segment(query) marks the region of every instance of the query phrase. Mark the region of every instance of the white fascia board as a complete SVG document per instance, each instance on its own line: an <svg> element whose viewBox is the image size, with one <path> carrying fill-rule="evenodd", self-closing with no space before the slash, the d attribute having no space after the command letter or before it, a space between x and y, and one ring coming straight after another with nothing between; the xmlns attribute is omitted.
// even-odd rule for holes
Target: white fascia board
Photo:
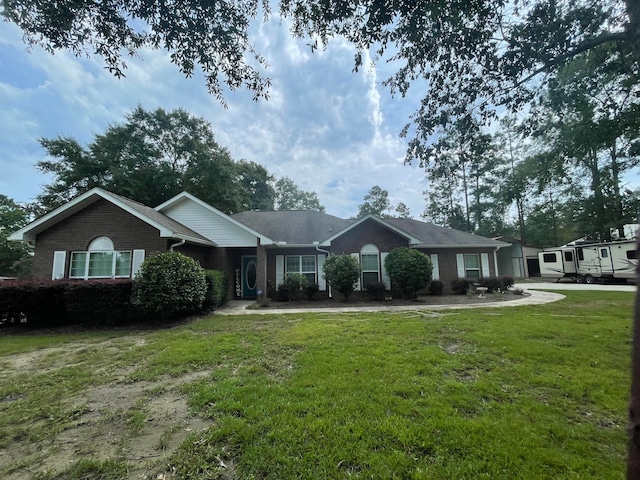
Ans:
<svg viewBox="0 0 640 480"><path fill-rule="evenodd" d="M407 238L412 246L420 244L420 239L399 228L392 225L380 218L372 214L368 214L334 234L320 243L321 246L330 246L332 241L337 238L366 221L370 219L385 227L401 236Z"/></svg>
<svg viewBox="0 0 640 480"><path fill-rule="evenodd" d="M107 192L98 187L95 187L64 204L30 223L9 236L7 240L14 241L34 241L37 234L44 230L50 225L57 223L62 220L81 210L83 206L94 202L90 201L90 197L97 196L107 198ZM113 200L110 196L109 200Z"/></svg>
<svg viewBox="0 0 640 480"><path fill-rule="evenodd" d="M218 246L215 242L208 240L197 238L182 234L166 229L161 229L159 237L164 238L170 238L184 240L191 243L209 246Z"/></svg>
<svg viewBox="0 0 640 480"><path fill-rule="evenodd" d="M99 197L108 201L144 222L159 230L161 237L184 239L194 243L209 245L216 245L212 242L209 242L177 233L156 222L138 211L130 208L127 204L122 202L108 192L98 187L97 186L72 200L37 219L8 237L10 241L35 241L36 235L40 232L79 211L97 200L91 197Z"/></svg>
<svg viewBox="0 0 640 480"><path fill-rule="evenodd" d="M320 245L318 243L308 244L292 244L281 242L277 242L272 245L277 248L314 248L318 246Z"/></svg>
<svg viewBox="0 0 640 480"><path fill-rule="evenodd" d="M181 193L168 200L154 209L162 213L162 211L172 206L185 199L192 201L207 209L216 215L220 216L234 225L245 230L247 232L260 239L260 245L269 245L277 243L273 240L239 222L223 212L187 192L181 192Z"/></svg>

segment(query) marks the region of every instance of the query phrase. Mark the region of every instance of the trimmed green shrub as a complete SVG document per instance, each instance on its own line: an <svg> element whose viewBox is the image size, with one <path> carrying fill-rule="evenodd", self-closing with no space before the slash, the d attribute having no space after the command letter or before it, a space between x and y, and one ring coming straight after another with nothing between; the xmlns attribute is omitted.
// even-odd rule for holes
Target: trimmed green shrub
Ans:
<svg viewBox="0 0 640 480"><path fill-rule="evenodd" d="M404 298L410 298L416 295L417 292L427 286L431 280L431 276L433 267L430 258L417 250L401 247L391 251L385 260L385 269L391 280L393 288L401 291Z"/></svg>
<svg viewBox="0 0 640 480"><path fill-rule="evenodd" d="M307 286L304 290L308 300L316 300L316 297L320 289L319 290L319 285L316 283L312 283Z"/></svg>
<svg viewBox="0 0 640 480"><path fill-rule="evenodd" d="M490 277L484 278L478 281L479 285L488 288L488 293L494 293L499 291L506 290L513 285L514 281L513 277L507 276L501 277Z"/></svg>
<svg viewBox="0 0 640 480"><path fill-rule="evenodd" d="M357 259L348 254L340 254L338 255L330 255L325 261L323 265L323 271L327 282L335 290L342 294L346 302L353 292L356 284L359 281L361 269Z"/></svg>
<svg viewBox="0 0 640 480"><path fill-rule="evenodd" d="M386 286L384 282L375 282L377 283L372 283L366 286L367 293L370 300L384 300L384 294L386 290Z"/></svg>
<svg viewBox="0 0 640 480"><path fill-rule="evenodd" d="M507 290L514 285L514 278L510 276L505 276L501 277L501 286L502 290Z"/></svg>
<svg viewBox="0 0 640 480"><path fill-rule="evenodd" d="M288 300L291 301L295 299L297 293L300 292L305 291L309 284L307 277L305 275L298 273L287 273L284 278L283 282L279 288L282 293L287 292Z"/></svg>
<svg viewBox="0 0 640 480"><path fill-rule="evenodd" d="M497 277L486 277L478 281L479 285L483 287L487 287L487 293L494 293L502 288L502 279Z"/></svg>
<svg viewBox="0 0 640 480"><path fill-rule="evenodd" d="M465 295L468 293L471 287L477 280L470 279L466 278L459 278L451 281L451 287L454 294Z"/></svg>
<svg viewBox="0 0 640 480"><path fill-rule="evenodd" d="M440 280L432 280L429 284L428 289L429 293L433 295L442 295L444 290L444 283Z"/></svg>
<svg viewBox="0 0 640 480"><path fill-rule="evenodd" d="M212 310L226 304L228 287L228 276L225 272L216 270L204 270L204 272L207 289L202 307L205 310Z"/></svg>
<svg viewBox="0 0 640 480"><path fill-rule="evenodd" d="M207 288L204 271L197 261L178 252L167 252L145 259L133 283L133 302L146 312L160 313L164 320L177 312L194 312L201 308L205 299Z"/></svg>

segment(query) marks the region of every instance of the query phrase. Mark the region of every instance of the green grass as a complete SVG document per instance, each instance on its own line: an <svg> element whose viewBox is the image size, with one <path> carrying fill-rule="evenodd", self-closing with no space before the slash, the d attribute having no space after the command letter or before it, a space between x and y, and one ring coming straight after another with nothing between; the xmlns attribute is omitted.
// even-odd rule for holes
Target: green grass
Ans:
<svg viewBox="0 0 640 480"><path fill-rule="evenodd" d="M115 339L128 347L103 353L99 335L83 333L44 337L10 336L0 342L0 364L8 354L86 341L91 344L74 355L72 365L38 375L16 375L0 383L0 403L0 448L27 436L30 443L52 438L68 424L70 412L65 405L64 394L108 383L115 368L135 365L128 381L168 379L203 370L210 374L187 385L184 390L194 411L213 422L209 430L193 433L156 473L171 472L179 479L244 478L275 479L310 478L497 479L604 479L624 477L633 294L621 292L564 292L568 299L548 305L432 312L345 314L320 313L230 317L214 316L176 328L154 332L134 332L146 341L140 344L127 343L126 337ZM80 464L83 469L96 468L104 478L124 478L122 458L114 458L110 477L104 462ZM145 420L140 404L127 413L131 435L135 435Z"/></svg>

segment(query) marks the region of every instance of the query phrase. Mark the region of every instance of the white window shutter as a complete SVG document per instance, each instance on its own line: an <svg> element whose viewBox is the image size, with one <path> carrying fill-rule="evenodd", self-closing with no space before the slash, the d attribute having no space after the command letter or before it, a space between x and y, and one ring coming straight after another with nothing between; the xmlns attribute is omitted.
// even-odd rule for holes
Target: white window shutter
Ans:
<svg viewBox="0 0 640 480"><path fill-rule="evenodd" d="M320 291L326 291L326 280L324 277L323 267L325 259L325 255L320 253L317 257L317 283Z"/></svg>
<svg viewBox="0 0 640 480"><path fill-rule="evenodd" d="M385 261L389 253L387 252L383 252L380 254L381 264L381 276L386 289L389 290L391 289L391 281L385 267Z"/></svg>
<svg viewBox="0 0 640 480"><path fill-rule="evenodd" d="M482 275L481 275L483 278L490 277L489 258L489 257L488 253L482 253L481 256Z"/></svg>
<svg viewBox="0 0 640 480"><path fill-rule="evenodd" d="M64 278L66 259L66 251L55 251L53 259L52 280L58 280Z"/></svg>
<svg viewBox="0 0 640 480"><path fill-rule="evenodd" d="M458 278L465 278L466 276L464 265L464 258L463 254L456 254L456 260L457 266Z"/></svg>
<svg viewBox="0 0 640 480"><path fill-rule="evenodd" d="M276 255L276 279L275 277L276 285L276 289L279 289L280 283L281 285L284 279L284 255Z"/></svg>
<svg viewBox="0 0 640 480"><path fill-rule="evenodd" d="M131 279L136 277L145 258L145 249L138 249L133 251L132 266Z"/></svg>
<svg viewBox="0 0 640 480"><path fill-rule="evenodd" d="M359 264L360 263L359 258L359 253L352 253L351 256L357 260L355 261ZM355 290L358 291L360 291L360 280L358 280L355 286Z"/></svg>
<svg viewBox="0 0 640 480"><path fill-rule="evenodd" d="M439 271L438 254L430 254L430 256L431 262L433 266L432 275L432 280L439 280Z"/></svg>

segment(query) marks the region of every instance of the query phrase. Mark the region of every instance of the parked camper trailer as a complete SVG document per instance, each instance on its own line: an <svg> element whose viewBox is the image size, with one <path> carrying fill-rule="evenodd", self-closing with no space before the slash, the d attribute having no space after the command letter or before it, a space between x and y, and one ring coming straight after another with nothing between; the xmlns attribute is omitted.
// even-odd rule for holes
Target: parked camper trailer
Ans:
<svg viewBox="0 0 640 480"><path fill-rule="evenodd" d="M548 249L538 253L541 277L560 279L564 277L570 277L575 278L577 275L576 253L574 247L565 246L552 249Z"/></svg>
<svg viewBox="0 0 640 480"><path fill-rule="evenodd" d="M565 277L569 277L580 283L593 283L600 280L613 279L626 280L635 277L635 272L638 262L635 240L621 240L617 241L599 243L577 242L560 247L545 250L539 253L540 268L542 277L559 279Z"/></svg>

